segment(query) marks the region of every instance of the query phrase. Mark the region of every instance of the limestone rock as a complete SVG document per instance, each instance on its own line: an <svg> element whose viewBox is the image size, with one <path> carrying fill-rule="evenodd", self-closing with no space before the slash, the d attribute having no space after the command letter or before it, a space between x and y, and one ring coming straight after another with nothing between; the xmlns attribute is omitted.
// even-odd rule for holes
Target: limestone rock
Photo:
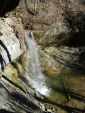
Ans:
<svg viewBox="0 0 85 113"><path fill-rule="evenodd" d="M13 23L13 22L11 18L5 18L7 19L2 18L4 19L0 19L0 25L1 23L0 30L0 34L1 32L0 39L0 40L2 44L0 44L0 48L2 57L5 61L6 64L10 63L10 59L12 61L16 59L23 53L23 49L21 48L20 41L17 37L16 35L16 31L15 33L13 27L12 29Z"/></svg>

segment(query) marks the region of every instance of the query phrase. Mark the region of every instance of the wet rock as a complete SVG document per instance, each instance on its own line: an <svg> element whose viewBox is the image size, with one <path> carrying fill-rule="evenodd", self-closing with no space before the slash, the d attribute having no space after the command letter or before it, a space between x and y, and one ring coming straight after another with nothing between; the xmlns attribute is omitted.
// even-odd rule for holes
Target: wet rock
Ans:
<svg viewBox="0 0 85 113"><path fill-rule="evenodd" d="M83 73L84 73L84 64L85 66L84 61L82 63L82 58L80 57L84 51L84 47L80 49L81 48L71 48L63 46L61 47L57 47L59 48L53 47L44 48L46 49L44 50L45 52L48 56L48 60L49 64L57 64L52 67L55 67L57 72L57 68L60 67L61 70L61 67L65 67L65 68L73 70L75 72L79 71ZM46 61L47 56L43 61L43 62ZM50 63L53 59L54 61L54 63ZM54 71L55 73L55 68Z"/></svg>
<svg viewBox="0 0 85 113"><path fill-rule="evenodd" d="M25 3L23 1L21 6L21 3L19 9L18 9L16 14L17 16L22 18L22 21L24 25L24 28L31 30L37 33L39 31L43 31L43 36L38 40L39 44L43 45L43 48L45 45L45 47L53 45L56 46L60 46L64 44L64 45L68 46L69 44L71 47L73 42L73 46L78 46L80 43L78 42L81 42L81 46L83 41L83 46L85 41L83 37L84 33L80 33L79 30L80 29L84 29L81 27L84 27L84 15L85 9L82 4L79 3L79 0L75 0L77 1L75 2L72 0L65 1L65 0L54 1L56 0L50 1L52 0L48 1L49 0L42 2L43 1L38 1L36 0L36 2L29 0L27 2L27 5L28 9L32 11L32 12L36 12L33 16L32 13L31 14L29 10L28 13L25 7ZM80 36L82 35L82 41L79 41L81 40ZM75 45L76 41L79 43L79 44ZM77 36L78 38L78 39L76 38ZM23 16L24 14L24 18ZM68 21L69 19L70 21ZM71 23L69 22L71 21ZM69 25L71 24L71 26Z"/></svg>
<svg viewBox="0 0 85 113"><path fill-rule="evenodd" d="M50 26L50 27L44 35L40 40L40 44L44 46L45 47L54 45L52 46L59 46L64 44L67 39L68 41L70 34L69 33L70 31L64 23L56 23Z"/></svg>
<svg viewBox="0 0 85 113"><path fill-rule="evenodd" d="M25 6L22 8L19 7L13 15L16 15L17 18L21 18L22 23L24 24L24 28L33 31L35 35L34 36L40 47L39 49L40 51L40 58L43 75L46 79L44 82L50 92L50 94L45 97L39 94L37 96L39 97L36 97L36 91L30 87L26 78L27 76L29 79L30 75L27 65L30 61L30 57L28 55L28 60L27 60L25 55L20 56L17 61L13 63L17 64L17 68L16 70L16 65L8 65L5 70L5 74L6 74L8 79L4 79L5 77L3 78L1 83L4 83L5 87L11 91L12 96L8 95L13 97L11 102L13 102L12 110L15 111L25 112L29 112L29 108L34 113L34 109L36 113L46 110L41 106L41 102L44 107L46 107L46 103L52 103L59 107L59 111L57 112L61 113L62 111L61 109L65 110L65 111L70 109L70 112L74 112L77 110L74 110L76 107L80 109L78 110L85 108L84 106L85 98L84 83L85 79L84 75L85 71L85 61L84 63L85 51L84 44L79 47L80 42L81 38L77 38L79 39L74 41L74 40L79 34L79 30L77 26L78 24L80 27L80 31L82 31L84 27L83 21L84 23L84 18L80 18L85 15L80 15L80 13L84 11L85 8L78 4L77 0L76 0L75 4L73 0L69 0L66 2L63 0L55 1L57 0L47 0L46 2L38 1L38 4L35 4L36 7L34 7L34 2L29 1L28 8L32 11L26 11ZM26 102L20 97L24 97L20 94L29 94L30 91L30 96L26 95L23 96L29 101L31 98L32 105L30 108ZM19 40L23 38L20 37L24 37L23 31L21 27L17 26L16 28L15 26L15 31L16 31L20 30L18 34L20 36ZM69 14L70 14L71 20L73 26L71 27L68 19L69 15L66 16L66 11L68 15ZM38 109L38 111L35 110L32 106L36 105L40 105L38 107L42 109L42 110ZM78 44L75 48L73 44L73 42L77 42L78 40ZM24 45L24 39L23 41L21 40L22 44L20 45ZM4 34L0 33L0 37ZM5 80L9 79L10 79L9 82ZM41 82L39 79L39 81L38 86ZM74 107L74 109L70 108L67 107L70 107ZM77 103L74 101L78 99ZM62 105L69 105L66 107ZM14 23L18 23L15 21L14 19ZM79 94L75 94L76 91ZM1 97L5 96L1 94ZM16 98L18 94L19 98ZM81 103L83 103L81 108ZM81 23L83 26L80 26ZM10 80L12 81L10 84ZM39 89L43 89L41 88L39 87ZM49 109L48 107L48 111L50 111ZM82 22L80 21L83 20ZM37 104L35 103L38 102ZM56 104L59 103L61 104Z"/></svg>
<svg viewBox="0 0 85 113"><path fill-rule="evenodd" d="M55 59L47 53L43 51L42 50L40 54L40 58L42 69L42 70L44 73L46 75L50 77L52 77L56 76L60 74L62 69L63 69L63 65L62 65L55 61Z"/></svg>

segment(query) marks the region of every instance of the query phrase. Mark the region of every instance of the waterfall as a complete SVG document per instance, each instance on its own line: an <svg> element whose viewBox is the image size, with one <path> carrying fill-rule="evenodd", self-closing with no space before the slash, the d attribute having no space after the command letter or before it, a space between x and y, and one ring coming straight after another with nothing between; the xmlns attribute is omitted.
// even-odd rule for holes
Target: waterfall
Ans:
<svg viewBox="0 0 85 113"><path fill-rule="evenodd" d="M38 46L35 40L34 39L33 33L31 32L26 32L26 42L28 50L28 54L30 57L30 66L29 66L31 73L31 75L28 75L28 78L29 82L34 89L35 87L35 90L44 95L48 95L49 89L48 91L48 87L47 87L45 82L46 80L46 78L42 72L41 69L39 57L39 52L38 54L39 51Z"/></svg>

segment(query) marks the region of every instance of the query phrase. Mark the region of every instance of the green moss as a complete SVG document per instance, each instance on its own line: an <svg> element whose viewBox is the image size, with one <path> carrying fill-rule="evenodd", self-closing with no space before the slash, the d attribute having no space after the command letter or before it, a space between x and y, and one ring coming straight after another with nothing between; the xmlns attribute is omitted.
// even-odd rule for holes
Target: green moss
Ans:
<svg viewBox="0 0 85 113"><path fill-rule="evenodd" d="M39 31L39 33L37 30L35 33L34 31L34 36L37 41L38 41L44 36L44 32L43 31Z"/></svg>

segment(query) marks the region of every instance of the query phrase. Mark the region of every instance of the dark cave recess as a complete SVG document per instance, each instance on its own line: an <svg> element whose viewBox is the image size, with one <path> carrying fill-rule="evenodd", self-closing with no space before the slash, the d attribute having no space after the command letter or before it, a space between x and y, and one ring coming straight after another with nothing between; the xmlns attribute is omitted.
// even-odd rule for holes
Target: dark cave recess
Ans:
<svg viewBox="0 0 85 113"><path fill-rule="evenodd" d="M5 15L6 13L15 9L18 5L20 0L0 0L0 17L6 16Z"/></svg>

